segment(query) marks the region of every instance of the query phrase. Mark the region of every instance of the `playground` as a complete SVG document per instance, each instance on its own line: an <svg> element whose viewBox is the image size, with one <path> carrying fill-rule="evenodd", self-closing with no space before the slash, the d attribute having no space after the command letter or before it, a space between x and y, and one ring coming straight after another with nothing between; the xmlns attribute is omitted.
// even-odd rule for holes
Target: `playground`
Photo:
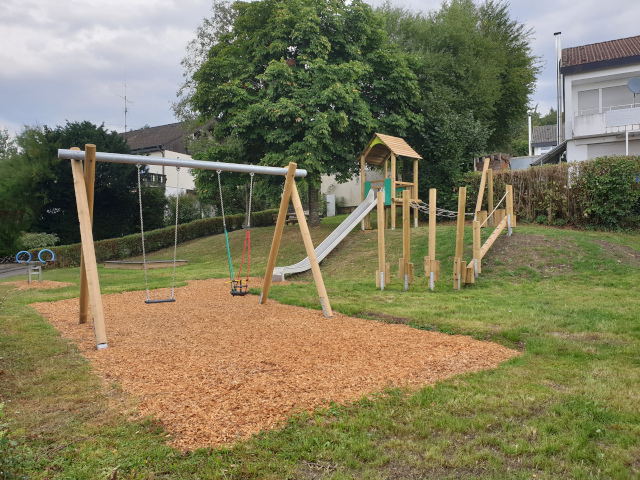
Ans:
<svg viewBox="0 0 640 480"><path fill-rule="evenodd" d="M578 231L519 224L513 237L498 235L482 260L482 275L453 289L456 258L470 259L495 231L485 228L481 232L469 221L438 225L437 251L429 249L429 226L411 228L411 249L404 250L404 228L385 231L386 256L391 268L383 291L374 282L379 231L354 229L322 260L321 269L334 314L327 316L310 268L271 286L270 301L259 304L263 279L251 278L247 296L231 296L227 264L240 265L245 231L239 230L191 241L147 255L150 262L179 257L187 262L173 273L170 268L150 270L147 281L151 299L175 298L175 302L146 305L145 276L141 270L106 269L97 264L109 348L97 350L93 322L78 324L80 268L45 269L43 283L22 291L27 280L0 284L0 391L10 423L1 426L18 445L0 453L17 457L25 473L44 478L107 478L117 468L119 478L365 478L540 477L547 473L557 478L631 478L638 473L638 329L640 244L636 235ZM344 216L326 220L305 239L296 224L283 228L274 266L293 265L309 252L306 244L319 245L349 218ZM276 227L256 228L252 233L252 276L269 269ZM408 290L398 275L406 262L419 265L434 252L441 276L432 293L429 277L418 268Z"/></svg>
<svg viewBox="0 0 640 480"><path fill-rule="evenodd" d="M176 289L177 302L157 307L145 305L143 292L128 292L103 296L105 313L109 321L110 347L105 351L95 350L92 328L77 323L78 299L31 305L65 337L77 342L82 354L91 361L93 369L106 383L117 382L126 393L136 397L139 416L153 415L166 426L176 447L184 449L228 444L275 427L296 410L311 412L323 404L355 401L370 393L396 387L414 388L430 385L454 375L494 367L519 353L494 343L483 342L466 337L418 330L407 326L368 321L335 313L333 318L326 319L313 310L270 302L263 306L257 304L256 297L230 298L225 280L192 280L188 286Z"/></svg>

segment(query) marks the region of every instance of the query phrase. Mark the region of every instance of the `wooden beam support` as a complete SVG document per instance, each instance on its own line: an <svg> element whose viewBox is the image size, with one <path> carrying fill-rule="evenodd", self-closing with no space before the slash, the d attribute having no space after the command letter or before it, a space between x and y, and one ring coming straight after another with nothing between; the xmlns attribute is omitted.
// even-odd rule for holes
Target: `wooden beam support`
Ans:
<svg viewBox="0 0 640 480"><path fill-rule="evenodd" d="M85 270L87 274L87 282L91 311L91 315L93 319L96 344L98 349L106 349L108 345L107 341L102 300L100 291L100 287L94 246L87 194L82 164L80 161L70 160L71 164L74 183L74 187L80 227L82 252L85 260Z"/></svg>
<svg viewBox="0 0 640 480"><path fill-rule="evenodd" d="M507 228L508 226L508 235L510 236L512 233L512 228L515 227L515 216L513 210L513 185L506 185L507 192L506 203L506 214L508 221Z"/></svg>
<svg viewBox="0 0 640 480"><path fill-rule="evenodd" d="M267 302L269 292L273 277L273 273L284 227L289 203L290 202L292 189L295 184L295 171L297 167L297 163L291 162L288 167L288 171L285 180L285 184L280 206L268 261L261 295L259 304L263 304Z"/></svg>
<svg viewBox="0 0 640 480"><path fill-rule="evenodd" d="M437 190L435 189L429 189L429 221L428 254L429 258L434 262L436 258L436 228L437 212L436 214Z"/></svg>
<svg viewBox="0 0 640 480"><path fill-rule="evenodd" d="M413 177L412 200L417 201L419 196L418 193L418 160L414 158L413 165ZM414 228L418 228L418 218L419 210L418 208L414 208Z"/></svg>
<svg viewBox="0 0 640 480"><path fill-rule="evenodd" d="M463 281L464 269L461 264L466 263L462 261L465 216L466 194L466 187L460 187L459 190L458 213L457 218L456 245L454 259L454 270L453 274L454 280L454 290L460 289L460 285Z"/></svg>
<svg viewBox="0 0 640 480"><path fill-rule="evenodd" d="M93 223L94 187L95 183L96 153L96 146L92 144L85 144L84 178L86 189L89 213L91 228ZM81 251L81 269L79 308L79 323L83 324L87 323L90 308L89 301L89 294L84 257ZM77 147L72 147L71 150L81 150Z"/></svg>
<svg viewBox="0 0 640 480"><path fill-rule="evenodd" d="M474 218L477 219L478 212L482 209L482 206L488 168L489 170L490 159L487 157L485 160L481 177L480 187L479 188L476 206L474 213Z"/></svg>
<svg viewBox="0 0 640 480"><path fill-rule="evenodd" d="M481 272L481 258L482 260L481 251L481 234L480 221L473 221L473 258L474 276L478 276Z"/></svg>
<svg viewBox="0 0 640 480"><path fill-rule="evenodd" d="M396 205L395 201L396 191L396 184L395 186L396 178L396 156L393 152L391 155L391 170L390 174L391 178L391 200L390 204L391 214L391 229L395 231L396 221Z"/></svg>
<svg viewBox="0 0 640 480"><path fill-rule="evenodd" d="M480 251L480 258L483 258L489 250L502 231L506 228L507 224L507 218L505 215L502 219L494 231L490 236L485 242Z"/></svg>
<svg viewBox="0 0 640 480"><path fill-rule="evenodd" d="M487 223L489 226L493 226L494 224L493 218L491 217L491 213L494 209L494 203L493 180L493 170L488 168L487 175L487 179L488 199L487 197L488 205L488 213L490 217Z"/></svg>
<svg viewBox="0 0 640 480"><path fill-rule="evenodd" d="M385 218L384 195L383 191L377 191L377 209L378 223L377 227L378 233L378 269L376 272L376 284L379 289L384 290L385 286L389 279L386 275L385 267L386 263L385 252Z"/></svg>
<svg viewBox="0 0 640 480"><path fill-rule="evenodd" d="M299 221L299 225L306 251L310 264L316 286L325 317L329 318L333 317L332 311L318 262L310 233L305 216L303 207L295 182L291 190L291 197L297 217Z"/></svg>

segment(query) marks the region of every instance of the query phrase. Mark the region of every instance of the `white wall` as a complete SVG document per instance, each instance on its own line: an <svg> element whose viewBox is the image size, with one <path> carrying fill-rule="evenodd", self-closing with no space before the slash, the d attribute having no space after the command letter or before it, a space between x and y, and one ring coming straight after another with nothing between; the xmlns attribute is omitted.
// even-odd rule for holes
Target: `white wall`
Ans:
<svg viewBox="0 0 640 480"><path fill-rule="evenodd" d="M352 179L345 183L340 184L336 182L335 177L326 175L321 177L321 193L326 194L332 194L336 196L336 207L355 207L361 204L361 192L360 175L356 174ZM383 178L382 171L373 171L367 170L365 174L366 181L379 180Z"/></svg>
<svg viewBox="0 0 640 480"><path fill-rule="evenodd" d="M176 167L165 166L149 165L148 169L150 173L162 174L167 176L167 180L165 194L167 196L175 196L178 190L178 173ZM195 188L194 178L190 169L181 168L179 176L180 188L180 192L184 194L188 190L193 191ZM160 157L178 159L190 160L192 156L185 154L166 150L163 152L159 151L151 152L149 156L154 157Z"/></svg>

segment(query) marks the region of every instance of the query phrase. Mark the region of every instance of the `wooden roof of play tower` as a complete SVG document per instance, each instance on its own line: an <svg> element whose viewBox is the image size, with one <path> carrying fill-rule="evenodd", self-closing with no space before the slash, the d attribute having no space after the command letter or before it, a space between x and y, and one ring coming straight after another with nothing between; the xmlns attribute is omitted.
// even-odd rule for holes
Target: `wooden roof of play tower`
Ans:
<svg viewBox="0 0 640 480"><path fill-rule="evenodd" d="M365 149L362 154L365 158L365 163L378 166L383 164L389 158L392 153L398 156L406 157L416 159L422 159L422 157L416 152L401 138L378 133L376 133Z"/></svg>

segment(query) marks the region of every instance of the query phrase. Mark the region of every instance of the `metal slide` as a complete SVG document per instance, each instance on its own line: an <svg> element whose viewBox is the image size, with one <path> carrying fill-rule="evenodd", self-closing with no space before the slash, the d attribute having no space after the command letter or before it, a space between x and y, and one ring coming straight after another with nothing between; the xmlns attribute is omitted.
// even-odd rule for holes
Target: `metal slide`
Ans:
<svg viewBox="0 0 640 480"><path fill-rule="evenodd" d="M375 194L372 188L363 202L315 249L318 262L322 261L364 218L377 204ZM274 281L284 281L286 274L300 273L311 269L309 258L307 257L296 264L280 267L275 267L272 279Z"/></svg>

